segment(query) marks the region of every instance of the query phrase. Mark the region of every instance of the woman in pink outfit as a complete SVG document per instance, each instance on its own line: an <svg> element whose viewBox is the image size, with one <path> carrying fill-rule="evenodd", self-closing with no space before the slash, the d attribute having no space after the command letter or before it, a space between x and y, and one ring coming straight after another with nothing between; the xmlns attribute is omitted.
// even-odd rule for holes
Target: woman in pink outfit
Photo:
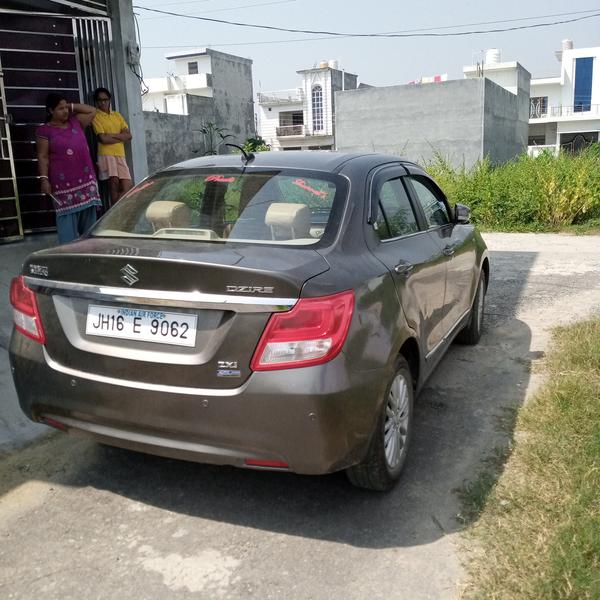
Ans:
<svg viewBox="0 0 600 600"><path fill-rule="evenodd" d="M96 220L96 207L101 205L97 181L84 130L92 121L96 113L96 109L87 105L68 102L63 96L56 94L49 94L46 100L47 121L36 130L36 137L39 175L41 180L41 192L52 196L56 211L56 221L59 243L66 243L78 238L90 228Z"/></svg>

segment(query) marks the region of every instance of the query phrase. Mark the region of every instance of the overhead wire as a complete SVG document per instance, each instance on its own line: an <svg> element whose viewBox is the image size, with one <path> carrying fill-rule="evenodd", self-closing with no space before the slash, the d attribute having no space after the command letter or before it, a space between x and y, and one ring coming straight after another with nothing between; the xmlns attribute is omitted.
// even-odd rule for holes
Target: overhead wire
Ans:
<svg viewBox="0 0 600 600"><path fill-rule="evenodd" d="M399 32L375 33L339 32L324 30L309 30L247 23L194 15L189 15L151 8L134 4L133 8L161 14L214 23L224 24L239 27L313 35L324 35L332 37L377 38L402 38L425 37L452 37L506 32L546 27L576 22L600 16L600 12L551 22L512 26L512 27L454 32L435 33L430 29L423 32Z"/></svg>
<svg viewBox="0 0 600 600"><path fill-rule="evenodd" d="M506 23L519 22L544 18L558 17L563 16L596 13L600 11L600 7L595 9L578 11L572 11L516 18L474 22L452 25L429 27L381 32L382 33L404 33L453 29L465 27ZM200 15L183 15L186 16L202 16ZM156 17L156 19L167 18L166 17ZM353 34L349 34L345 37L351 37ZM247 5L249 7L258 5ZM221 10L230 10L228 9L218 9ZM144 21L151 19L142 19Z"/></svg>
<svg viewBox="0 0 600 600"><path fill-rule="evenodd" d="M170 6L175 5L194 4L207 3L212 1L210 0L183 0L185 1L169 2L167 3L160 1L154 6Z"/></svg>
<svg viewBox="0 0 600 600"><path fill-rule="evenodd" d="M224 12L234 10L240 10L264 6L275 5L294 2L298 0L273 0L266 2L256 3L223 8L204 11L200 14L206 14L218 12ZM161 19L175 17L175 15L161 15L163 16L142 18L141 20L144 22Z"/></svg>

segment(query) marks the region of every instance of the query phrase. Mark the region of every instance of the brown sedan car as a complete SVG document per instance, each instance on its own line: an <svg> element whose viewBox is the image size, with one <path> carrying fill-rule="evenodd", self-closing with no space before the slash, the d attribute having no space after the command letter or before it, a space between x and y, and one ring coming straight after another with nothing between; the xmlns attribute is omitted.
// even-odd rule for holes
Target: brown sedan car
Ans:
<svg viewBox="0 0 600 600"><path fill-rule="evenodd" d="M278 152L196 159L167 169L136 186L79 241L30 255L10 288L15 322L9 354L21 407L30 418L62 430L89 435L102 442L150 453L210 463L318 474L345 469L353 484L377 490L389 489L399 477L407 455L413 424L413 400L454 338L473 344L480 338L489 264L484 242L470 222L466 206L451 207L434 181L417 165L395 157L314 152Z"/></svg>

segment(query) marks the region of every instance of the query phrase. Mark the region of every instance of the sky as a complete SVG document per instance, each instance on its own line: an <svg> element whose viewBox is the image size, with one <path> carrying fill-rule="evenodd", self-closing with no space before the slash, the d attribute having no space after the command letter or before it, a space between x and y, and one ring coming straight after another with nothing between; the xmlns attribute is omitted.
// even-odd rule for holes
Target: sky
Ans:
<svg viewBox="0 0 600 600"><path fill-rule="evenodd" d="M134 8L138 20L142 45L142 67L146 78L165 76L169 67L164 54L188 49L206 47L253 59L254 92L293 88L301 84L297 70L317 66L322 59L336 59L344 70L357 74L360 82L381 86L404 84L422 77L446 73L450 79L461 78L463 65L474 64L487 48L500 48L503 62L517 60L536 77L558 76L560 67L554 55L565 38L573 39L575 49L600 45L600 17L547 27L508 32L436 38L418 37L394 39L356 38L349 37L318 39L325 36L262 30L162 15ZM442 33L520 26L583 17L580 11L600 11L600 0L524 0L446 2L439 0L431 1L373 0L369 2L353 0L134 0L134 5L219 19L289 28L350 33L402 32L419 29ZM520 20L506 23L480 24L509 19Z"/></svg>

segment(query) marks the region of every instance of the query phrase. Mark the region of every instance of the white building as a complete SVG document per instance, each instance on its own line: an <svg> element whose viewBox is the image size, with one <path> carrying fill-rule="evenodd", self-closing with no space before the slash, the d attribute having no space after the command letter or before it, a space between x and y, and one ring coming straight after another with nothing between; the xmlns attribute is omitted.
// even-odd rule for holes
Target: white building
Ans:
<svg viewBox="0 0 600 600"><path fill-rule="evenodd" d="M465 78L485 77L517 96L518 90L518 63L515 61L502 61L500 49L493 48L485 51L485 56L482 62L478 62L474 65L467 66L463 67L463 73Z"/></svg>
<svg viewBox="0 0 600 600"><path fill-rule="evenodd" d="M256 136L252 80L252 60L208 48L175 53L165 55L169 62L169 73L166 77L145 80L150 91L143 97L143 111L189 116L192 120L188 122L191 130L199 131L198 120L205 124L212 123L233 137L231 141L242 145L247 138Z"/></svg>
<svg viewBox="0 0 600 600"><path fill-rule="evenodd" d="M561 65L559 75L555 77L531 79L529 140L530 152L535 154L541 147L560 148L577 151L592 143L599 141L600 121L600 47L575 49L571 40L563 40L562 49L555 53Z"/></svg>
<svg viewBox="0 0 600 600"><path fill-rule="evenodd" d="M532 78L530 82L530 94L528 148L530 154L535 155L544 150L549 149L556 153L561 148L572 151L577 151L592 143L599 141L600 121L600 47L579 49L574 49L571 40L563 40L562 50L555 52L556 57L561 64L560 74L556 77ZM516 62L502 62L499 49L489 49L481 63L462 68L466 78L485 76L511 92L516 93Z"/></svg>
<svg viewBox="0 0 600 600"><path fill-rule="evenodd" d="M335 92L357 88L357 76L339 69L337 61L321 61L318 67L297 71L303 78L300 87L292 89L258 93L258 108L259 134L273 150L333 149L334 145L335 99Z"/></svg>
<svg viewBox="0 0 600 600"><path fill-rule="evenodd" d="M188 115L187 95L213 97L212 80L212 63L211 56L205 48L200 50L175 53L164 55L170 61L168 76L160 78L151 78L146 80L149 91L143 98L143 110L165 113Z"/></svg>

